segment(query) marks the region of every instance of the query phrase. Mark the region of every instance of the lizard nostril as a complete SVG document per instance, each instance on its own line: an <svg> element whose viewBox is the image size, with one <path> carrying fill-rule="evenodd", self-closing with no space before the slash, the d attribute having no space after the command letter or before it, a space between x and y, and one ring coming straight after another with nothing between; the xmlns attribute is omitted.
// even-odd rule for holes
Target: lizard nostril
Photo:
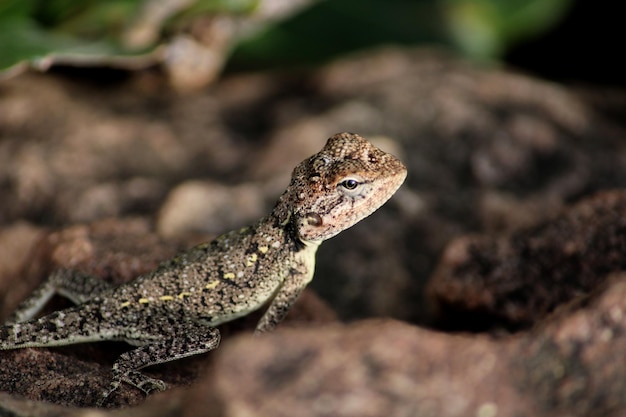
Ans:
<svg viewBox="0 0 626 417"><path fill-rule="evenodd" d="M309 225L318 227L322 225L323 221L320 215L316 213L312 212L310 212L306 214L306 218L307 222Z"/></svg>

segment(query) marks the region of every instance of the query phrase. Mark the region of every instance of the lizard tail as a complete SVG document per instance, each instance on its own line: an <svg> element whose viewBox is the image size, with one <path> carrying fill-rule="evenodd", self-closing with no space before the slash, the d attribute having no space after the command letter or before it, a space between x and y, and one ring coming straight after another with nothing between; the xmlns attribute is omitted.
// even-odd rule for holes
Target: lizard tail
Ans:
<svg viewBox="0 0 626 417"><path fill-rule="evenodd" d="M99 305L82 305L55 312L40 318L29 320L25 322L0 326L0 350L5 350L29 347L40 347L64 345L111 339L111 335L103 335L100 330L99 321L93 319L99 316Z"/></svg>

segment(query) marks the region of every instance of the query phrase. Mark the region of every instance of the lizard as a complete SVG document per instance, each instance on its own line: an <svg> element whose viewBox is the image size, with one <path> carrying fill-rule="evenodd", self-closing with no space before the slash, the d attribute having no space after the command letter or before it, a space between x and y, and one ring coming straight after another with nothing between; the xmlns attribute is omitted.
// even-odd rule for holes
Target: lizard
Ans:
<svg viewBox="0 0 626 417"><path fill-rule="evenodd" d="M98 278L72 270L57 270L28 298L21 303L5 325L0 327L0 350L34 347L47 347L108 340L124 341L136 347L118 356L113 365L111 382L98 401L98 407L124 382L141 389L146 395L166 389L166 383L139 372L145 367L207 352L217 347L221 339L217 325L243 316L268 304L254 331L258 335L274 329L313 277L316 251L321 243L355 224L375 211L391 197L404 181L407 171L403 163L394 156L379 149L357 134L339 133L329 138L321 151L300 163L293 171L290 183L269 214L251 226L226 233L209 242L200 244L160 264L155 270L116 287ZM37 314L55 293L65 297L77 305L37 318Z"/></svg>

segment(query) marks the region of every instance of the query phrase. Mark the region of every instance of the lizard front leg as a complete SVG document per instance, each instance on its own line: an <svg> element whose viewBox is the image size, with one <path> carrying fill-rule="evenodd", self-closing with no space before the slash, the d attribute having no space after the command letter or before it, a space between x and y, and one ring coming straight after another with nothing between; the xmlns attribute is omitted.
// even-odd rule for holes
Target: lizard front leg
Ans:
<svg viewBox="0 0 626 417"><path fill-rule="evenodd" d="M296 268L292 268L289 276L285 279L271 302L269 307L259 321L254 332L255 336L273 330L284 318L287 314L289 310L299 297L306 286L311 281L313 274L313 268L301 262Z"/></svg>

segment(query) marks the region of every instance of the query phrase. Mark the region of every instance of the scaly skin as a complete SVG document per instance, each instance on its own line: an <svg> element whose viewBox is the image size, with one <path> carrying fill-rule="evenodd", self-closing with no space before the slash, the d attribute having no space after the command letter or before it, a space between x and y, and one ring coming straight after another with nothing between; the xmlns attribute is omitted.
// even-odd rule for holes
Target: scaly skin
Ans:
<svg viewBox="0 0 626 417"><path fill-rule="evenodd" d="M20 306L7 325L0 327L0 350L64 345L105 340L122 340L139 347L121 355L113 367L113 380L109 389L103 393L100 405L124 381L148 392L164 390L166 384L137 372L141 368L209 351L219 345L219 333L215 326L250 313L272 300L258 324L255 333L270 331L281 321L313 276L316 251L320 243L353 225L377 209L392 196L405 179L407 169L399 160L375 147L356 134L343 133L331 137L321 151L299 164L294 170L290 184L270 214L252 226L224 234L211 242L199 245L162 264L155 270L117 288L110 288L100 280L72 271L58 271ZM55 292L81 304L37 319L31 319Z"/></svg>

